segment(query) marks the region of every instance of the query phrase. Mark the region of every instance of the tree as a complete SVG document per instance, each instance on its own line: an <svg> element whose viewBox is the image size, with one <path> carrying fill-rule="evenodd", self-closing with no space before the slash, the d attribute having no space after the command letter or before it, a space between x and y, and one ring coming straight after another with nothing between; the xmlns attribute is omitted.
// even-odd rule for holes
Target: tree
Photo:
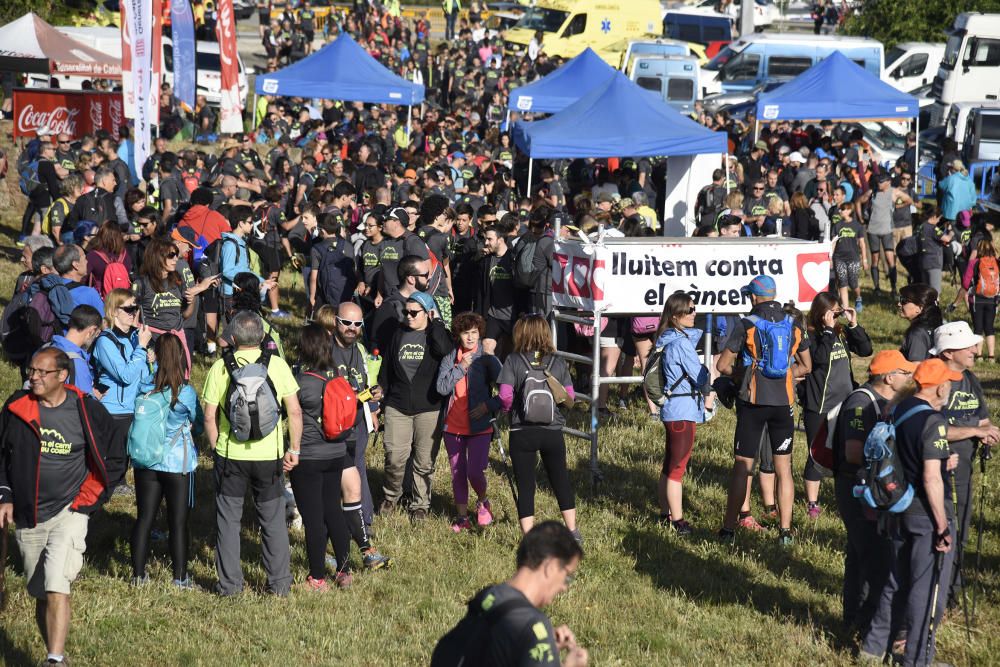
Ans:
<svg viewBox="0 0 1000 667"><path fill-rule="evenodd" d="M93 12L97 4L96 0L64 0L60 2L54 2L50 0L0 0L0 26L8 23L20 17L29 12L33 12L46 21L55 25L72 24L74 16L85 15Z"/></svg>
<svg viewBox="0 0 1000 667"><path fill-rule="evenodd" d="M969 11L1000 12L1000 0L867 0L861 9L847 20L844 29L847 34L872 37L882 42L887 49L898 43L908 41L920 41L941 42L946 39L946 32L953 24L955 17L960 13Z"/></svg>

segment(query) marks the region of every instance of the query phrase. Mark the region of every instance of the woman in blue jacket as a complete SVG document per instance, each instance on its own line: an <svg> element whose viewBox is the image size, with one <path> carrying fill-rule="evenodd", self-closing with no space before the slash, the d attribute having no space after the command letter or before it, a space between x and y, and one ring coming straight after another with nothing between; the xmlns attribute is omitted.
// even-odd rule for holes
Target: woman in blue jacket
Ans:
<svg viewBox="0 0 1000 667"><path fill-rule="evenodd" d="M199 458L192 438L203 429L203 416L196 389L185 379L186 357L181 340L174 333L165 333L159 337L155 345L156 369L155 376L145 381L139 389L146 395L160 394L169 408L166 420L165 437L166 448L159 463L144 467L134 460L137 514L131 537L131 548L134 582L138 586L149 581L145 568L149 547L149 537L161 500L166 499L169 534L168 542L173 568L173 585L181 589L197 588L187 573L188 513L194 504L194 473Z"/></svg>
<svg viewBox="0 0 1000 667"><path fill-rule="evenodd" d="M656 348L663 350L662 361L665 401L661 408L660 417L664 424L666 441L663 467L657 491L662 523L668 522L680 536L692 533L691 525L683 518L682 499L682 481L694 444L696 424L706 421L706 410L711 411L713 406L704 399L710 392L709 373L699 359L695 347L703 334L702 330L694 328L696 307L688 294L678 291L668 297L659 322Z"/></svg>
<svg viewBox="0 0 1000 667"><path fill-rule="evenodd" d="M121 483L127 470L126 458L126 443L135 408L135 402L141 382L150 380L153 376L150 368L151 354L146 351L153 334L147 327L139 325L139 306L135 296L131 291L119 288L111 291L105 299L105 317L106 327L97 338L93 346L92 358L95 366L95 393L113 418L114 428L107 458L120 461L121 465L111 466L122 475L110 481L109 490Z"/></svg>
<svg viewBox="0 0 1000 667"><path fill-rule="evenodd" d="M487 483L485 473L493 430L491 420L500 407L500 399L492 394L503 365L495 356L484 354L481 339L485 331L485 320L476 313L462 313L454 317L452 331L459 348L442 359L437 378L437 392L448 399L443 430L443 437L449 458L457 516L452 525L452 530L457 533L471 528L468 512L469 484L477 494L476 523L481 527L491 524L493 516L487 493Z"/></svg>

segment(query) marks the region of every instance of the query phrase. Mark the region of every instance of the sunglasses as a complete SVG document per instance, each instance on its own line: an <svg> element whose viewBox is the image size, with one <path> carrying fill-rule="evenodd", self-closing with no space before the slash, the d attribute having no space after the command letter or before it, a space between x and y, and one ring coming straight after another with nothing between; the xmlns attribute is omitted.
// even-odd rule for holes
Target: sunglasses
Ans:
<svg viewBox="0 0 1000 667"><path fill-rule="evenodd" d="M422 278L426 278L425 279L429 277L430 273L424 273L420 274L414 274L414 277Z"/></svg>
<svg viewBox="0 0 1000 667"><path fill-rule="evenodd" d="M340 324L346 327L350 327L361 328L363 325L363 321L359 321L349 320L337 316L336 321Z"/></svg>
<svg viewBox="0 0 1000 667"><path fill-rule="evenodd" d="M135 315L139 310L139 306L134 304L133 305L120 307L120 310L130 315Z"/></svg>
<svg viewBox="0 0 1000 667"><path fill-rule="evenodd" d="M759 187L755 186L754 188L753 186L753 191L763 191L764 189L763 187Z"/></svg>
<svg viewBox="0 0 1000 667"><path fill-rule="evenodd" d="M904 299L900 298L897 304L901 307L905 305L914 302Z"/></svg>
<svg viewBox="0 0 1000 667"><path fill-rule="evenodd" d="M166 255L167 260L168 259L176 259L179 257L179 253L175 250Z"/></svg>
<svg viewBox="0 0 1000 667"><path fill-rule="evenodd" d="M408 309L404 311L407 318L415 318L425 313L424 309L412 310L408 310Z"/></svg>
<svg viewBox="0 0 1000 667"><path fill-rule="evenodd" d="M695 314L696 312L696 306L692 305L693 306L690 306L686 309L681 311L682 314L688 315Z"/></svg>

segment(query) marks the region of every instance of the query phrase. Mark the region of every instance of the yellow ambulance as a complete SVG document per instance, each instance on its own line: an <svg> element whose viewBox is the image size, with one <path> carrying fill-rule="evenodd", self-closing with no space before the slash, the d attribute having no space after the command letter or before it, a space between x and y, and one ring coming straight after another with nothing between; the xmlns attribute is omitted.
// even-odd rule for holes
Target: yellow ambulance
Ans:
<svg viewBox="0 0 1000 667"><path fill-rule="evenodd" d="M659 0L538 0L533 6L527 7L524 15L515 26L507 31L505 36L506 48L517 54L524 52L537 31L543 32L542 48L547 55L568 58L576 56L588 46L612 66L618 66L623 50L622 45L631 40L662 35L662 12Z"/></svg>

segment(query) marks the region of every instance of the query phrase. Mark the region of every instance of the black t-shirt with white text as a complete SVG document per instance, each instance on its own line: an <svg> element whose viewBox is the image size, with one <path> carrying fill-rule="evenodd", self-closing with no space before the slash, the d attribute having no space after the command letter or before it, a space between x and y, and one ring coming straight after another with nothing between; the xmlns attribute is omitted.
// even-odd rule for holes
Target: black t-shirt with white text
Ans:
<svg viewBox="0 0 1000 667"><path fill-rule="evenodd" d="M49 408L39 403L41 450L38 483L37 523L41 523L55 516L74 500L87 476L86 455L86 441L77 403L79 399L75 394L67 392L65 401L58 406Z"/></svg>

